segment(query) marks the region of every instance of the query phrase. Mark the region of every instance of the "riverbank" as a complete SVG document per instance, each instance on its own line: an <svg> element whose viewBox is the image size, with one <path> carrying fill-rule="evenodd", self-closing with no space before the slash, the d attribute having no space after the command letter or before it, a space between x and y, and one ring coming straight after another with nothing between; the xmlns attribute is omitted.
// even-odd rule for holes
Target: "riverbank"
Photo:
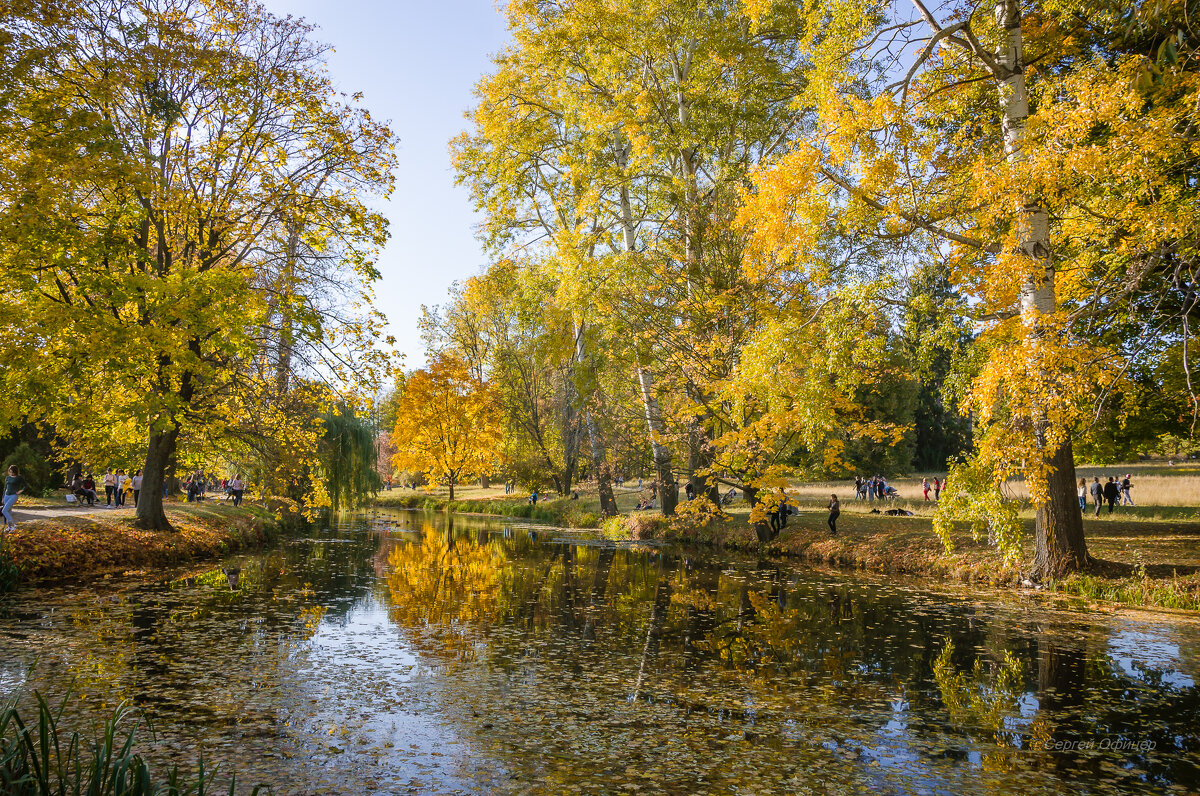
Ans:
<svg viewBox="0 0 1200 796"><path fill-rule="evenodd" d="M765 553L846 569L956 581L990 587L1025 585L1026 566L1006 566L997 551L984 540L976 541L965 527L953 536L953 549L948 551L933 530L930 516L889 516L844 510L839 520L837 536L830 536L824 511L800 509L777 538L760 549ZM1085 531L1090 553L1098 561L1092 571L1038 586L1069 597L1143 607L1200 610L1200 522L1156 522L1143 519L1085 519ZM610 519L603 527L610 537L705 545L740 551L760 550L757 536L749 521L748 512L734 509L727 518L701 522L687 517L667 518L658 513L644 512ZM1026 521L1025 561L1033 560L1033 522Z"/></svg>
<svg viewBox="0 0 1200 796"><path fill-rule="evenodd" d="M598 503L585 499L555 498L539 501L536 505L529 502L528 497L504 498L502 490L494 490L495 494L483 493L484 497L450 500L446 497L428 493L423 490L395 490L379 492L373 502L375 506L465 514L476 514L533 520L537 522L571 528L597 528L601 520Z"/></svg>
<svg viewBox="0 0 1200 796"><path fill-rule="evenodd" d="M965 527L953 536L954 548L948 551L932 529L934 503L916 499L894 501L886 505L914 512L912 516L891 516L869 513L876 504L853 501L844 502L837 537L830 538L822 495L848 491L844 483L792 485L788 494L800 513L792 516L786 529L760 552L845 569L954 581L986 587L1021 587L1028 567L1006 566L997 551L984 541L975 541ZM1194 505L1166 505L1165 495L1158 503L1120 509L1116 515L1085 516L1084 523L1089 550L1098 563L1092 571L1038 586L1069 598L1142 607L1200 610L1200 515ZM398 489L379 493L375 505L435 511L523 518L570 528L601 528L609 538L697 544L738 551L760 551L757 535L749 522L749 507L740 500L727 509L727 518L705 521L698 517L667 518L657 511L639 512L633 509L642 493L635 489L616 489L620 516L601 522L595 492L580 489L580 499L552 498L531 506L525 496L508 497L499 486L486 490L468 486L454 502L443 493ZM1030 509L1021 512L1026 529L1025 561L1033 558L1033 517Z"/></svg>
<svg viewBox="0 0 1200 796"><path fill-rule="evenodd" d="M21 583L63 580L81 580L179 565L262 546L272 540L286 527L302 521L298 515L278 515L264 507L247 505L236 508L230 505L200 503L169 506L166 513L175 530L171 532L146 531L135 527L132 512L86 514L25 522L6 536L5 547L11 562L19 568Z"/></svg>

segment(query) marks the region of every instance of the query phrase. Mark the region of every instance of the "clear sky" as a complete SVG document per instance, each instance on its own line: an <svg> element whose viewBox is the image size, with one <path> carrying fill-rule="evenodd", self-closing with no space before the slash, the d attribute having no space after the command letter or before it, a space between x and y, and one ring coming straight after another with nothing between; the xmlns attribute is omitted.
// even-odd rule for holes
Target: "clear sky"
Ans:
<svg viewBox="0 0 1200 796"><path fill-rule="evenodd" d="M329 72L339 91L363 92L365 105L376 119L388 119L399 138L395 193L382 209L390 220L391 239L378 264L383 277L376 286L377 304L389 319L389 332L397 338L397 348L407 355L406 367L418 367L424 362L417 327L420 305L443 303L451 282L477 274L486 261L472 233L476 221L466 189L455 186L448 155L448 140L467 127L463 114L472 106L472 86L490 66L490 57L504 46L507 37L502 13L492 0L263 0L273 14L299 16L320 27L314 37L335 47L329 58Z"/></svg>

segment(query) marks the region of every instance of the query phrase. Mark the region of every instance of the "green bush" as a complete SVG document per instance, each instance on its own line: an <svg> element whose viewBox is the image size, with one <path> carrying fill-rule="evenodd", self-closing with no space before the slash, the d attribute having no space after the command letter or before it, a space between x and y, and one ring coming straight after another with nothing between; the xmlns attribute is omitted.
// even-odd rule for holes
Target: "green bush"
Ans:
<svg viewBox="0 0 1200 796"><path fill-rule="evenodd" d="M61 475L57 474L54 467L45 457L26 442L21 442L3 462L3 474L7 475L8 467L15 464L27 484L26 494L41 496L48 490L61 485Z"/></svg>

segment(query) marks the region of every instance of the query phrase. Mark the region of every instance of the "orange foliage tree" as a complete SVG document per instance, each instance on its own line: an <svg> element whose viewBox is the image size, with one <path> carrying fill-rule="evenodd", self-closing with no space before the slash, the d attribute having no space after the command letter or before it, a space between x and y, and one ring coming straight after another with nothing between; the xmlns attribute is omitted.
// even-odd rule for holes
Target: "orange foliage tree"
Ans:
<svg viewBox="0 0 1200 796"><path fill-rule="evenodd" d="M502 430L498 408L500 403L489 386L471 374L463 360L447 355L435 355L426 369L418 371L406 380L397 408L397 418L392 440L396 453L392 461L398 469L424 473L431 483L449 485L449 498L454 499L454 485L492 472L500 450Z"/></svg>

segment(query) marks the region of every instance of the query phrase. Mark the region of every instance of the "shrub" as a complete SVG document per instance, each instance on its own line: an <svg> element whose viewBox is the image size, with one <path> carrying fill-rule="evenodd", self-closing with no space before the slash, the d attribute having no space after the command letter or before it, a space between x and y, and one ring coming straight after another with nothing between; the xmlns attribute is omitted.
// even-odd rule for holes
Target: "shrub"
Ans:
<svg viewBox="0 0 1200 796"><path fill-rule="evenodd" d="M137 713L122 703L106 721L102 738L87 743L78 732L66 734L57 727L63 709L52 710L45 698L35 692L38 706L37 719L33 725L26 724L12 700L0 712L0 792L17 796L157 796L180 796L207 793L215 774L213 770L206 771L202 757L195 780L180 775L177 765L168 770L165 779L155 780L148 763L134 751L136 725L125 732L123 726L137 719ZM251 794L259 794L264 786L256 786ZM235 793L235 777L228 793Z"/></svg>
<svg viewBox="0 0 1200 796"><path fill-rule="evenodd" d="M48 490L60 485L62 480L60 475L56 473L54 468L45 457L26 442L21 442L3 462L3 474L7 475L8 466L16 464L21 475L27 483L26 493L32 495L41 495Z"/></svg>

